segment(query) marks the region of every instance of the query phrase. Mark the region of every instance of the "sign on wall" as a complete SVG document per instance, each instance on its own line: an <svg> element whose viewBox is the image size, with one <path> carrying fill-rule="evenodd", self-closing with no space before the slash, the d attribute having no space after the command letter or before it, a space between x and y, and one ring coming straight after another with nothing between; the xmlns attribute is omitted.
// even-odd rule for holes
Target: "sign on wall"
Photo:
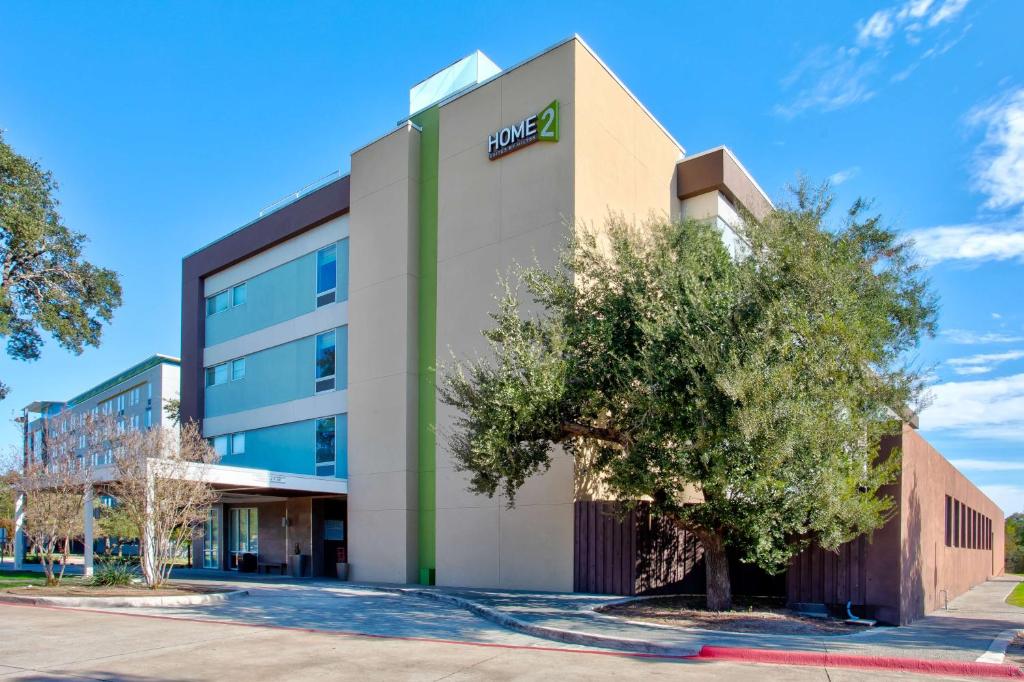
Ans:
<svg viewBox="0 0 1024 682"><path fill-rule="evenodd" d="M488 137L488 156L491 161L536 142L557 142L559 138L559 100L555 100L538 113L527 117L511 125L497 131Z"/></svg>

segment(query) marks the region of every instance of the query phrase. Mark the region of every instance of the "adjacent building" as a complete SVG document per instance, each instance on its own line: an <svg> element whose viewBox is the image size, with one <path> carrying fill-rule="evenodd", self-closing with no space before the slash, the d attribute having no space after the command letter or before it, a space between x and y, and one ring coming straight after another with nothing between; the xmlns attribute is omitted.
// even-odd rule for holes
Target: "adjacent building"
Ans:
<svg viewBox="0 0 1024 682"><path fill-rule="evenodd" d="M733 154L724 147L690 155L583 41L574 36L511 68L501 69L478 51L411 88L409 114L384 134L351 154L351 174L317 187L183 259L181 417L197 420L223 457L216 482L223 494L195 548L197 564L213 568L236 568L247 553L270 565L298 554L311 575L333 575L335 562L347 558L354 580L552 590L638 591L634 574L603 585L606 565L636 571L637 546L621 542L637 529L604 535L608 518L589 514L606 501L576 480L569 456L556 457L550 470L527 481L513 510L503 500L472 495L444 445L454 414L435 397L435 369L449 358L487 350L479 331L489 326L499 275L524 262L555 266L559 247L580 225L601 225L612 214L637 223L653 217L693 217L715 221L731 248L742 208L760 216L772 208L769 198ZM989 558L1001 547L1002 513L936 454L938 464L913 469L915 495L900 496L904 528L888 553L967 552L961 545L926 546L932 535L911 536L912 527L942 526L947 495L984 516ZM899 592L931 610L937 589L953 594L998 572L998 561L976 561L952 565L918 597ZM643 589L665 587L685 572L663 571ZM923 572L899 558L903 575ZM874 580L893 580L895 574L878 572ZM661 551L662 563L681 559Z"/></svg>
<svg viewBox="0 0 1024 682"><path fill-rule="evenodd" d="M24 407L21 421L24 432L24 454L27 459L45 460L48 445L47 436L54 433L70 433L85 422L87 416L109 418L118 428L139 430L163 425L169 421L165 409L169 401L178 399L180 387L180 359L160 354L150 357L67 401L35 401ZM89 450L83 439L75 455L86 459L91 466L104 466L112 463L112 454L106 450Z"/></svg>

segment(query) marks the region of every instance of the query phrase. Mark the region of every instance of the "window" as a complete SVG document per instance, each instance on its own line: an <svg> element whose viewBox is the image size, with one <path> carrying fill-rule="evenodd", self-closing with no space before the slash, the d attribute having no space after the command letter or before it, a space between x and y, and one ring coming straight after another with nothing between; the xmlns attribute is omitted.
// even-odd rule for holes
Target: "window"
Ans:
<svg viewBox="0 0 1024 682"><path fill-rule="evenodd" d="M130 391L128 401L130 406L134 406L140 403L141 395L141 390L138 386Z"/></svg>
<svg viewBox="0 0 1024 682"><path fill-rule="evenodd" d="M333 244L317 252L317 278L316 299L317 307L332 303L336 300L337 278L337 247Z"/></svg>
<svg viewBox="0 0 1024 682"><path fill-rule="evenodd" d="M211 444L218 456L223 457L223 456L244 454L245 450L245 432L221 435L210 439Z"/></svg>
<svg viewBox="0 0 1024 682"><path fill-rule="evenodd" d="M316 420L315 453L315 475L320 476L334 476L336 459L336 421L334 416Z"/></svg>
<svg viewBox="0 0 1024 682"><path fill-rule="evenodd" d="M223 435L212 438L212 445L217 455L222 457L228 454L230 443L230 435Z"/></svg>
<svg viewBox="0 0 1024 682"><path fill-rule="evenodd" d="M145 411L144 424L147 429L152 427L152 408L147 407Z"/></svg>
<svg viewBox="0 0 1024 682"><path fill-rule="evenodd" d="M222 364L207 368L206 371L206 386L209 387L226 383L228 379L228 367L227 363L222 363Z"/></svg>
<svg viewBox="0 0 1024 682"><path fill-rule="evenodd" d="M131 428L134 430L140 430L140 415L136 414L131 417Z"/></svg>
<svg viewBox="0 0 1024 682"><path fill-rule="evenodd" d="M953 545L956 547L961 547L961 506L959 500L954 500L954 541Z"/></svg>
<svg viewBox="0 0 1024 682"><path fill-rule="evenodd" d="M242 283L211 296L206 299L206 314L209 316L222 312L232 307L238 306L246 303L247 297L247 290L246 283Z"/></svg>
<svg viewBox="0 0 1024 682"><path fill-rule="evenodd" d="M945 495L945 544L947 547L952 546L952 528L953 524L952 513L952 499L949 495Z"/></svg>
<svg viewBox="0 0 1024 682"><path fill-rule="evenodd" d="M116 398L117 409L119 413L123 413L125 408L126 398L126 394L119 394Z"/></svg>
<svg viewBox="0 0 1024 682"><path fill-rule="evenodd" d="M147 394L147 400L150 401L152 400L152 386L151 382L146 384Z"/></svg>
<svg viewBox="0 0 1024 682"><path fill-rule="evenodd" d="M335 351L336 331L332 331L317 335L315 347L316 356L315 361L315 389L317 393L335 388L335 376L336 364Z"/></svg>
<svg viewBox="0 0 1024 682"><path fill-rule="evenodd" d="M224 291L207 298L207 316L210 316L228 309L230 306L230 291Z"/></svg>
<svg viewBox="0 0 1024 682"><path fill-rule="evenodd" d="M245 378L246 362L244 357L231 361L231 381L237 381Z"/></svg>

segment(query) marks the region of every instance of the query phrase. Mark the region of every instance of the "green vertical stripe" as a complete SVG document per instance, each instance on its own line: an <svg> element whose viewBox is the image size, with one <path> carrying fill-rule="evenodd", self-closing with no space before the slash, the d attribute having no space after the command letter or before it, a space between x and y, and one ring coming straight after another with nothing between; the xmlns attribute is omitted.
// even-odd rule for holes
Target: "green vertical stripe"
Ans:
<svg viewBox="0 0 1024 682"><path fill-rule="evenodd" d="M438 190L439 123L439 108L435 106L415 116L413 122L421 128L419 198L419 268L420 282L418 294L418 491L419 500L418 544L420 584L433 584L436 565L435 540L436 499L435 396L437 288Z"/></svg>

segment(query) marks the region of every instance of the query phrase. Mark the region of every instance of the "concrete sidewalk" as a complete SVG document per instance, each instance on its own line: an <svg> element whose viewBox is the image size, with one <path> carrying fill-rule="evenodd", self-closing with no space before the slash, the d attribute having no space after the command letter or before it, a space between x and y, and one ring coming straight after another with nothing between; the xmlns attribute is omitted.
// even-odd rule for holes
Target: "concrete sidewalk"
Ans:
<svg viewBox="0 0 1024 682"><path fill-rule="evenodd" d="M594 636L611 649L642 651L635 643L651 643L651 650L695 653L705 646L807 651L972 662L987 651L993 640L1003 631L1024 627L1024 609L1005 604L1005 598L1022 578L1009 576L988 581L951 602L948 610L941 610L908 627L880 627L847 635L770 635L668 627L639 623L597 613L594 608L622 600L615 596L345 583L334 580L295 579L179 568L172 578L249 589L251 596L235 602L206 606L128 609L133 613L194 620L261 624L311 630L353 632L381 636L402 636L580 649L572 637L546 638L538 629ZM608 640L630 640L630 647L608 646ZM462 599L462 606L440 602L437 597Z"/></svg>
<svg viewBox="0 0 1024 682"><path fill-rule="evenodd" d="M1015 575L990 580L952 601L948 610L941 610L907 627L879 627L846 635L771 635L677 628L646 624L597 613L593 609L621 600L610 596L437 588L401 588L409 596L429 596L433 593L458 598L526 624L567 632L651 642L661 647L696 650L703 646L738 647L829 652L850 654L962 661L974 661L988 650L993 640L1004 630L1024 627L1024 609L1005 604L1005 598L1021 579Z"/></svg>

